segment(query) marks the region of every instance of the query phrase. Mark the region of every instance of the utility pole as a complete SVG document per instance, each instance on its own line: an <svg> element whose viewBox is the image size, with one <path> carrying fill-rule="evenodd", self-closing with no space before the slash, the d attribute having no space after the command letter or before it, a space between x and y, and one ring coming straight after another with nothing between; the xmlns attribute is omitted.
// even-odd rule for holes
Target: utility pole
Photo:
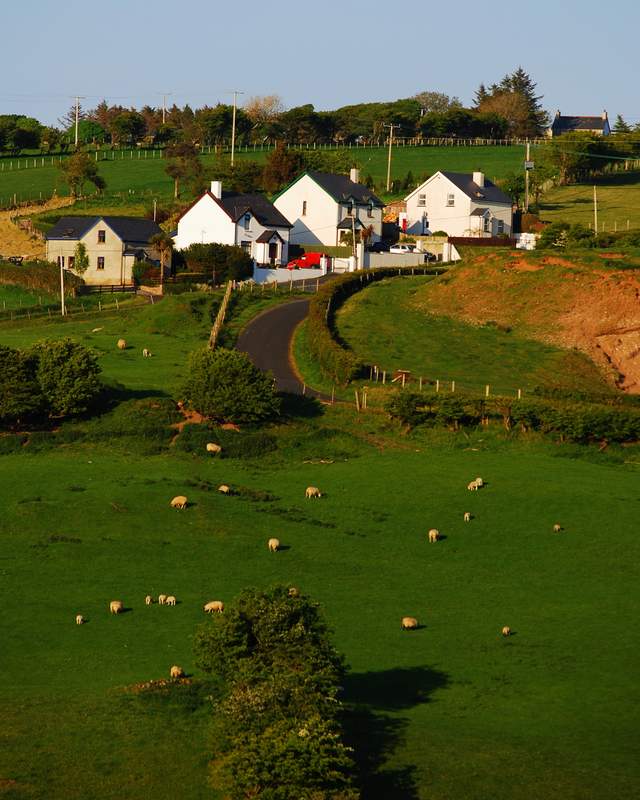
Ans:
<svg viewBox="0 0 640 800"><path fill-rule="evenodd" d="M390 123L392 124L385 124L384 127L388 127L390 129L389 142L388 163L387 170L387 174L386 191L389 192L391 183L390 177L391 175L391 165L392 151L393 135L394 127L398 128L400 126L396 124Z"/></svg>
<svg viewBox="0 0 640 800"><path fill-rule="evenodd" d="M598 220L597 197L597 190L595 184L593 187L594 217L594 233L597 237L598 229Z"/></svg>
<svg viewBox="0 0 640 800"><path fill-rule="evenodd" d="M172 96L173 92L166 92L162 94L163 101L162 106L162 124L165 125L166 123L166 103L167 97Z"/></svg>
<svg viewBox="0 0 640 800"><path fill-rule="evenodd" d="M357 213L357 206L354 202L354 206L352 208L351 220L352 224L352 252L354 257L356 270L358 269L357 256L356 234L355 221L355 216Z"/></svg>
<svg viewBox="0 0 640 800"><path fill-rule="evenodd" d="M66 316L66 310L64 292L64 270L62 257L59 259L60 263L60 280L61 302L61 316Z"/></svg>
<svg viewBox="0 0 640 800"><path fill-rule="evenodd" d="M525 202L524 207L525 213L528 213L529 207L529 191L530 151L530 144L527 139L526 149L525 172Z"/></svg>
<svg viewBox="0 0 640 800"><path fill-rule="evenodd" d="M75 96L75 139L74 144L76 149L78 148L79 134L80 103L80 99L85 99L81 96Z"/></svg>
<svg viewBox="0 0 640 800"><path fill-rule="evenodd" d="M232 168L234 166L235 144L236 115L237 101L237 95L244 94L244 92L237 90L232 91L233 97L233 105L232 128L231 151L231 155L230 164Z"/></svg>

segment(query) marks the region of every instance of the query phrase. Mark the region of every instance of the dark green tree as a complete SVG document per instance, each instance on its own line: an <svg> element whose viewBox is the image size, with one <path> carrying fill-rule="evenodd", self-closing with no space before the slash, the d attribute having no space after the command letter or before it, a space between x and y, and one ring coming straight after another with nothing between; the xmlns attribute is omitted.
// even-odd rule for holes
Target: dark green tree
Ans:
<svg viewBox="0 0 640 800"><path fill-rule="evenodd" d="M630 125L625 121L621 114L617 114L615 122L611 132L616 133L630 133L632 129Z"/></svg>
<svg viewBox="0 0 640 800"><path fill-rule="evenodd" d="M44 405L44 400L36 376L36 363L33 357L20 351L4 346L0 346L0 420L4 425L18 422L42 412Z"/></svg>
<svg viewBox="0 0 640 800"><path fill-rule="evenodd" d="M60 165L62 171L74 197L78 197L82 196L84 186L87 181L92 182L98 191L102 191L106 187L106 183L103 177L99 174L98 165L86 152L78 152L62 161Z"/></svg>
<svg viewBox="0 0 640 800"><path fill-rule="evenodd" d="M224 283L229 280L243 280L251 277L253 270L253 262L249 254L239 247L214 243L194 243L180 252L189 270L196 272L210 272L216 284Z"/></svg>
<svg viewBox="0 0 640 800"><path fill-rule="evenodd" d="M263 170L262 181L265 190L271 193L275 193L287 185L299 174L305 169L305 161L303 152L299 150L290 150L280 143L269 153Z"/></svg>
<svg viewBox="0 0 640 800"><path fill-rule="evenodd" d="M222 348L214 349L205 348L191 353L189 358L188 373L182 392L187 406L216 421L240 423L253 423L262 421L278 416L280 409L280 400L276 393L273 378L254 366L246 354Z"/></svg>
<svg viewBox="0 0 640 800"><path fill-rule="evenodd" d="M186 142L179 142L166 148L165 154L168 161L164 171L174 180L174 198L178 198L180 194L180 182L185 181L189 183L194 194L202 190L204 183L204 174L202 164L195 146Z"/></svg>
<svg viewBox="0 0 640 800"><path fill-rule="evenodd" d="M146 125L144 117L136 111L123 111L114 118L111 123L111 134L115 142L132 144L144 137L146 130Z"/></svg>
<svg viewBox="0 0 640 800"><path fill-rule="evenodd" d="M54 416L67 416L85 412L97 398L103 387L99 377L101 371L95 355L84 346L68 338L61 340L48 340L36 344L30 351L36 362L36 378L50 414Z"/></svg>

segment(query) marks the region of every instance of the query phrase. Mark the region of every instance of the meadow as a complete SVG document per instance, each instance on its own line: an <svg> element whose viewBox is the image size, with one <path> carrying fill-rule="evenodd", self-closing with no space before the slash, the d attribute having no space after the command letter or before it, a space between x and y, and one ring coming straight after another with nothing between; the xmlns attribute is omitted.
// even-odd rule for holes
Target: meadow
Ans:
<svg viewBox="0 0 640 800"><path fill-rule="evenodd" d="M187 352L203 343L210 324L211 295L179 295L147 308L91 320L0 326L0 342L16 346L43 338L70 334L95 348L108 381L119 384L122 401L94 418L63 423L54 431L0 437L0 568L3 588L2 655L0 662L0 796L25 800L167 800L215 797L206 785L208 723L218 688L193 664L192 639L207 599L230 601L244 586L295 585L320 603L351 669L345 684L346 727L357 754L365 800L530 800L600 800L635 796L639 778L636 704L637 644L633 635L638 609L637 470L632 449L620 450L619 462L608 454L490 429L453 432L429 427L405 435L380 412L357 415L350 406L287 400L284 420L261 431L221 432L188 425L179 436L172 399L184 373ZM140 683L167 677L170 665L181 664L194 682L168 691L139 691ZM175 593L177 607L144 606L145 594ZM407 613L420 619L420 631L401 632L399 619ZM223 458L205 457L206 440L223 442ZM304 500L305 486L318 485L325 495L320 501ZM178 493L189 497L186 511L171 510L169 502ZM128 612L111 617L108 602L122 599ZM480 474L488 486L471 494L465 485ZM265 542L275 534L286 548L270 554ZM428 545L425 532L435 525L443 541ZM232 497L216 492L223 481L235 488ZM123 353L114 347L121 335L131 344ZM145 345L156 354L150 360L139 355ZM509 625L515 635L502 639L501 626ZM88 624L75 626L76 613L83 613Z"/></svg>

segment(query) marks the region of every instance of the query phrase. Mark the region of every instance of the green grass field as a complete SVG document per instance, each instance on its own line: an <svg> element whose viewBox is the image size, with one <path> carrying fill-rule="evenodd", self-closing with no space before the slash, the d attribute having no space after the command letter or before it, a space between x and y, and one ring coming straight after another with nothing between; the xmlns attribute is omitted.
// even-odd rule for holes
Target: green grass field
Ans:
<svg viewBox="0 0 640 800"><path fill-rule="evenodd" d="M640 180L637 173L629 173L597 181L598 219L598 232L623 231L640 227ZM544 221L577 223L594 228L593 184L580 185L555 187L544 194L540 208L541 217Z"/></svg>
<svg viewBox="0 0 640 800"><path fill-rule="evenodd" d="M191 641L207 599L231 600L244 586L297 585L320 603L351 668L345 684L346 726L361 765L364 800L605 800L634 797L640 776L636 728L638 649L634 631L638 612L637 467L632 447L611 455L487 429L457 433L425 428L405 436L379 412L357 415L347 405L319 408L289 403L287 420L268 430L278 448L254 458L205 458L204 447L188 450L188 431L174 442L162 396L172 396L183 377L188 351L202 344L208 334L210 294L167 297L161 304L87 320L0 326L0 343L16 346L69 334L97 350L106 378L123 386L131 399L93 419L63 424L58 434L37 434L12 452L0 436L0 571L3 591L2 652L0 659L0 797L24 800L201 800L214 796L206 785L208 722L217 691L195 669ZM124 691L139 682L167 677L170 665L179 663L194 679L193 685L165 693ZM143 605L145 594L176 594L176 608ZM415 615L423 626L413 634L400 631L400 616ZM475 356L491 365L495 340L485 339ZM175 494L187 494L191 505L182 513L169 508ZM303 499L306 485L318 485L326 496L316 502ZM107 613L111 599L121 599L129 610L118 618ZM488 484L481 492L468 493L465 484L480 474ZM286 549L270 555L265 542L276 534ZM227 433L226 443L250 441L251 432ZM435 525L444 540L429 546L425 532ZM237 489L229 498L215 491L223 481ZM131 346L121 353L114 344L123 335ZM503 624L515 631L509 640L499 636ZM153 359L141 358L142 346L154 351ZM82 627L73 622L78 612L89 621ZM565 527L561 534L551 533L556 520ZM452 328L441 339L465 335Z"/></svg>

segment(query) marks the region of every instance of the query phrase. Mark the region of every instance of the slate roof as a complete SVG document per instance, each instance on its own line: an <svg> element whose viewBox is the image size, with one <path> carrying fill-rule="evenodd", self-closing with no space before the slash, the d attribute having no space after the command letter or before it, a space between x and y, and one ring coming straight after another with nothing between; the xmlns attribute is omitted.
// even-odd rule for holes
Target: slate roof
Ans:
<svg viewBox="0 0 640 800"><path fill-rule="evenodd" d="M363 228L364 226L363 222L357 217L352 223L352 217L346 216L337 226L338 229L346 229L351 230L354 226L357 228Z"/></svg>
<svg viewBox="0 0 640 800"><path fill-rule="evenodd" d="M57 221L45 236L49 240L79 240L93 227L102 220L123 242L140 243L147 243L153 236L162 232L161 228L153 221L139 218L114 216L66 216Z"/></svg>
<svg viewBox="0 0 640 800"><path fill-rule="evenodd" d="M282 242L284 241L278 232L274 230L265 230L256 240L256 242L261 243L265 243L270 241L274 235Z"/></svg>
<svg viewBox="0 0 640 800"><path fill-rule="evenodd" d="M469 173L460 173L443 171L440 173L450 180L453 184L467 195L471 199L475 202L485 201L483 202L512 205L512 199L490 181L485 178L483 187L476 184L473 180L473 174Z"/></svg>
<svg viewBox="0 0 640 800"><path fill-rule="evenodd" d="M488 208L478 208L471 212L470 216L478 216L480 217L485 215L489 210Z"/></svg>
<svg viewBox="0 0 640 800"><path fill-rule="evenodd" d="M551 129L553 136L572 131L592 131L596 130L604 132L609 129L608 119L601 116L565 116L557 114L552 124Z"/></svg>
<svg viewBox="0 0 640 800"><path fill-rule="evenodd" d="M222 198L218 201L229 216L236 222L247 212L251 213L263 227L271 227L292 228L293 226L275 206L261 194L247 194L222 191Z"/></svg>
<svg viewBox="0 0 640 800"><path fill-rule="evenodd" d="M374 206L383 207L384 205L380 199L367 187L361 184L353 182L349 177L342 175L338 175L313 171L309 170L307 174L319 185L337 202L346 202L352 199L356 202L362 204L366 204L373 203Z"/></svg>

